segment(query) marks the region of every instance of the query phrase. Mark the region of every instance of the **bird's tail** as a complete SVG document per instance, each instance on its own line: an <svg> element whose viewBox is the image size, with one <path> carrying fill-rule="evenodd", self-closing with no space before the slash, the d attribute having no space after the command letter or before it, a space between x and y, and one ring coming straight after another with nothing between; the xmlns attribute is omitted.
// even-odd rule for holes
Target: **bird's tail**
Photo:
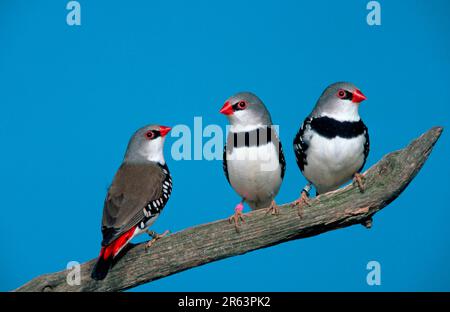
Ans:
<svg viewBox="0 0 450 312"><path fill-rule="evenodd" d="M105 248L103 247L101 251L97 261L91 273L91 277L95 280L102 280L107 276L108 272L111 267L113 259L113 256L111 255L105 259L104 254Z"/></svg>
<svg viewBox="0 0 450 312"><path fill-rule="evenodd" d="M133 237L138 226L134 226L116 239L108 245L102 247L96 264L95 265L91 274L91 277L96 280L103 280L106 276L113 263L113 260L119 253L128 243Z"/></svg>

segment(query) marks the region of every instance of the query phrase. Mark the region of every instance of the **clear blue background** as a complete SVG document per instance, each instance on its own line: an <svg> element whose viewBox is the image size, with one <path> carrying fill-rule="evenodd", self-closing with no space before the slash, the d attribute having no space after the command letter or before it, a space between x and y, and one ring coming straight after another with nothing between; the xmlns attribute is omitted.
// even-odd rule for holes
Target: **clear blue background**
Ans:
<svg viewBox="0 0 450 312"><path fill-rule="evenodd" d="M250 90L259 95L270 109L274 122L281 125L280 132L287 160L287 173L277 200L281 203L294 200L305 181L296 165L291 144L294 134L324 88L333 81L353 81L369 98L361 107L361 113L370 130L372 144L368 167L388 152L400 148L434 125L449 126L450 70L450 6L448 1L382 1L382 27L369 27L366 23L366 1L91 1L81 0L83 25L71 27L66 24L66 1L2 1L0 5L0 246L0 290L12 290L37 275L64 269L70 260L83 262L98 255L100 240L100 223L105 192L122 159L129 138L135 129L149 123L193 125L193 116L203 116L203 124L227 124L218 111L226 98L237 91ZM369 231L358 225L310 238L291 242L203 266L135 288L142 291L199 291L204 290L251 291L319 291L413 291L450 290L449 168L448 159L450 143L445 131L425 167L401 196L374 218L374 228ZM220 161L173 161L169 150L175 138L168 138L165 152L175 183L172 198L153 229L175 231L228 216L239 199L225 180ZM366 284L366 263L371 260L380 261L382 270L382 286L371 287Z"/></svg>

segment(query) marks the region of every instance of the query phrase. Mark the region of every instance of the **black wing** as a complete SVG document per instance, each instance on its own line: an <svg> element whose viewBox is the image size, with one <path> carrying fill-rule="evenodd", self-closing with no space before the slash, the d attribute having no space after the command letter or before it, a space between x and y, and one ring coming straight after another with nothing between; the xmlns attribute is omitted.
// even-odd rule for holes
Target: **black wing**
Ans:
<svg viewBox="0 0 450 312"><path fill-rule="evenodd" d="M281 140L279 139L275 130L273 130L269 125L268 129L267 138L268 141L272 141L274 143L275 147L278 145L278 150L277 150L280 168L281 168L281 177L283 180L285 173L286 167L286 163L283 151L282 146Z"/></svg>
<svg viewBox="0 0 450 312"><path fill-rule="evenodd" d="M280 140L279 142L279 163L281 167L281 177L283 180L285 173L286 167L286 163L284 155L282 148L282 145Z"/></svg>
<svg viewBox="0 0 450 312"><path fill-rule="evenodd" d="M304 121L300 129L296 135L293 142L294 150L296 158L297 163L301 171L303 172L305 164L306 166L307 164L307 157L306 152L309 146L307 142L305 141L304 136L305 131L307 127L309 127L312 119L313 118L309 117L304 120Z"/></svg>
<svg viewBox="0 0 450 312"><path fill-rule="evenodd" d="M370 143L368 129L365 125L366 124L363 124L364 128L365 143L364 144L364 161L361 167L358 171L359 174L363 169L369 154L370 148Z"/></svg>
<svg viewBox="0 0 450 312"><path fill-rule="evenodd" d="M223 170L225 175L228 182L230 183L228 171L227 166L226 149L226 144L224 145L223 154Z"/></svg>

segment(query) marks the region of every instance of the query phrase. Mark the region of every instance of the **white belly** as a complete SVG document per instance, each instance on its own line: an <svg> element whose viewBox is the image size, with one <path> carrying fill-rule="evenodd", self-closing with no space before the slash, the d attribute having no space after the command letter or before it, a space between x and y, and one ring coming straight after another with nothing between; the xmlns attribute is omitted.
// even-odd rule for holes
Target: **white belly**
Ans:
<svg viewBox="0 0 450 312"><path fill-rule="evenodd" d="M227 166L230 183L237 193L247 201L253 207L260 208L267 207L278 192L282 181L281 176L281 168L279 162L278 155L274 143L270 143L263 146L255 147L245 147L233 148L231 155L227 149Z"/></svg>
<svg viewBox="0 0 450 312"><path fill-rule="evenodd" d="M325 193L336 189L341 185L351 179L356 172L360 169L364 162L364 148L365 138L363 134L355 138L349 139L345 139L338 137L331 139L326 139L316 134L311 136L307 153L307 164L304 168L304 174L307 179L313 183L319 193Z"/></svg>

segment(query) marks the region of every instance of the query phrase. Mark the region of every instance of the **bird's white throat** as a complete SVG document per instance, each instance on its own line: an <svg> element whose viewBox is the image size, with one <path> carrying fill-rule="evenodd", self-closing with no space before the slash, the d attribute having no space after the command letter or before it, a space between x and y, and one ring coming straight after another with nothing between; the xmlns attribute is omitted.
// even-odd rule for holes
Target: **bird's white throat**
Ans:
<svg viewBox="0 0 450 312"><path fill-rule="evenodd" d="M163 155L164 138L160 137L158 137L144 145L139 151L142 157L149 161L155 162L159 163L163 165L165 164L164 153Z"/></svg>
<svg viewBox="0 0 450 312"><path fill-rule="evenodd" d="M352 122L356 122L360 120L360 117L357 104L352 104L348 105L347 103L342 105L341 106L340 104L339 109L328 112L326 111L321 113L319 117L327 117L332 118L338 121L344 122L347 121Z"/></svg>

